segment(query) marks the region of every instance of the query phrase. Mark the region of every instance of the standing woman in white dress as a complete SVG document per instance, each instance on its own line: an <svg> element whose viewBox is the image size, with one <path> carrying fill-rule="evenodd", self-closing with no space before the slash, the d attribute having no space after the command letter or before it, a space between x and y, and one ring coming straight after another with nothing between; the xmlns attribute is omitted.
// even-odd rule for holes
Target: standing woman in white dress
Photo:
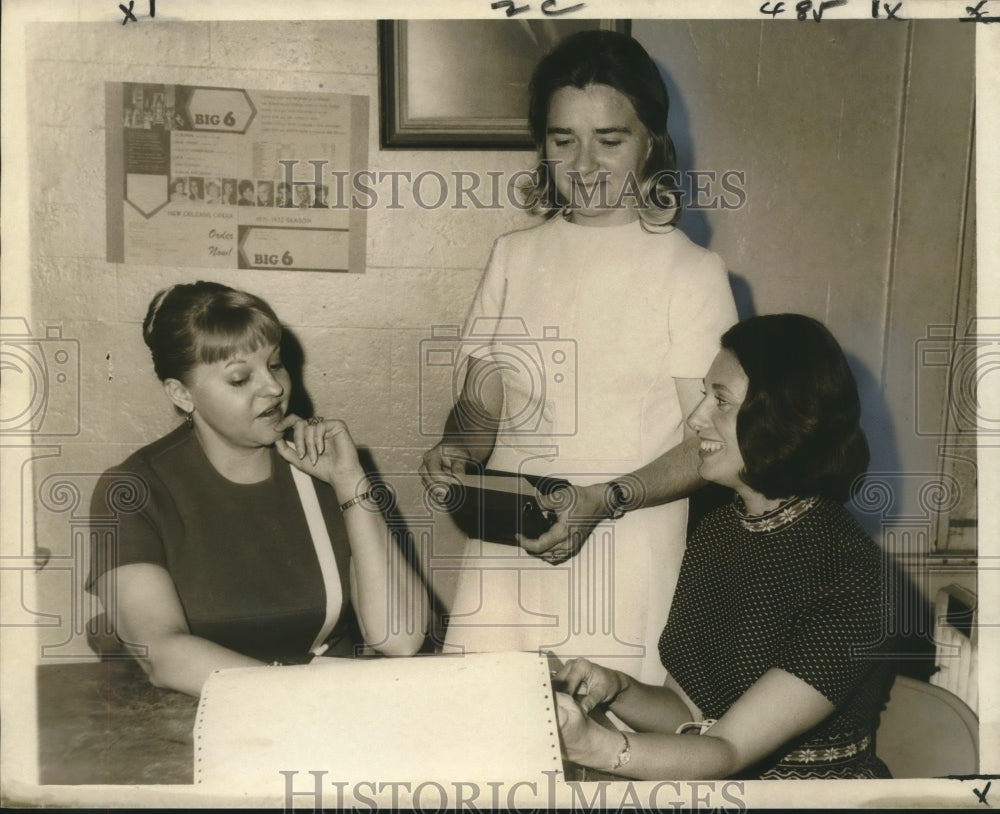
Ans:
<svg viewBox="0 0 1000 814"><path fill-rule="evenodd" d="M718 348L718 337L737 317L724 263L718 256L692 243L674 224L681 213L674 182L674 150L666 129L669 96L655 65L638 41L611 31L585 31L564 40L542 59L532 76L529 121L540 159L530 200L543 223L498 238L466 321L457 375L465 384L439 443L424 455L421 471L427 483L479 468L564 477L574 485L552 497L560 519L547 533L518 547L469 540L445 644L465 651L548 650L566 658L580 656L657 682L664 677L655 646L665 621L684 548L688 502L681 499L700 485L696 438L685 440L684 419L701 398L701 382Z"/></svg>

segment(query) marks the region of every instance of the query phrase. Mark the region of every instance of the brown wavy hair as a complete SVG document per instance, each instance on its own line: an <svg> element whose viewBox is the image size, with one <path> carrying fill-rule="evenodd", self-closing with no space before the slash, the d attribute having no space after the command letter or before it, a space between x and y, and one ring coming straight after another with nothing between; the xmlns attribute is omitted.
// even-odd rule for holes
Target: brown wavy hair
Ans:
<svg viewBox="0 0 1000 814"><path fill-rule="evenodd" d="M603 84L617 90L629 99L650 140L650 151L639 181L642 206L638 210L643 226L652 232L670 228L681 215L681 199L678 190L675 149L666 127L669 108L668 92L656 65L642 46L629 36L609 30L586 30L567 37L546 54L537 65L530 80L529 127L539 158L531 183L520 187L524 203L532 212L550 217L564 209L567 203L557 191L544 149L551 96L563 87L583 88L591 84Z"/></svg>

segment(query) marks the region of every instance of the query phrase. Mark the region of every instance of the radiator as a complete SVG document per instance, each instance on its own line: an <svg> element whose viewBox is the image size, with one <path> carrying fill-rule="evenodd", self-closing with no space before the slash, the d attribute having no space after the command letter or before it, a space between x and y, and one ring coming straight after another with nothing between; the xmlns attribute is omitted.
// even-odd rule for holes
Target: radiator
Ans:
<svg viewBox="0 0 1000 814"><path fill-rule="evenodd" d="M953 584L939 590L935 600L935 624L934 631L936 672L930 677L930 683L947 690L959 697L974 711L978 713L977 616L976 596L960 586Z"/></svg>

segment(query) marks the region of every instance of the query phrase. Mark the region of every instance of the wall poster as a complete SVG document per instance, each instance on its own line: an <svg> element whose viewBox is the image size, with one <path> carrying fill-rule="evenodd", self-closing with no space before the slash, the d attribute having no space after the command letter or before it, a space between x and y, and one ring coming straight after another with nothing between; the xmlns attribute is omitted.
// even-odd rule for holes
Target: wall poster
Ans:
<svg viewBox="0 0 1000 814"><path fill-rule="evenodd" d="M340 94L138 83L106 83L107 262L195 267L364 272L366 209L350 206L344 184L367 161L368 97Z"/></svg>

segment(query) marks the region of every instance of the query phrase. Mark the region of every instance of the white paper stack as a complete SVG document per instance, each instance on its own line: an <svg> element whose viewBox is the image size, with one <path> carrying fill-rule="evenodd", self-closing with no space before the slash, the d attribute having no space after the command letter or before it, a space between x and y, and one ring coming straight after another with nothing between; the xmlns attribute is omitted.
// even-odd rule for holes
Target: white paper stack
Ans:
<svg viewBox="0 0 1000 814"><path fill-rule="evenodd" d="M195 782L211 788L238 789L246 795L280 796L286 788L288 773L293 771L296 787L311 786L316 771L326 784L370 782L535 782L544 787L563 768L547 659L532 653L488 653L482 654L365 660L321 659L311 665L237 669L215 672L204 685L195 726Z"/></svg>

